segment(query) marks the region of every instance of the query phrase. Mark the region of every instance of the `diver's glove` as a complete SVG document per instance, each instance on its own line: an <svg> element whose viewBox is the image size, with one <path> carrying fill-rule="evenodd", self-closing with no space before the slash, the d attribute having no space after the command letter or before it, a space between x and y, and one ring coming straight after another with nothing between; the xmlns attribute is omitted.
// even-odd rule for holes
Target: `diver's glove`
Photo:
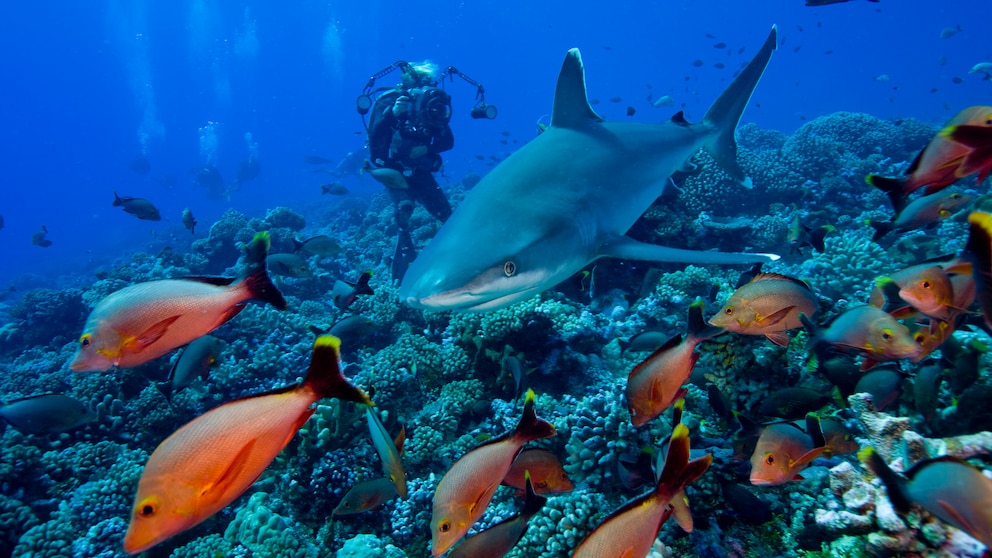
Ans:
<svg viewBox="0 0 992 558"><path fill-rule="evenodd" d="M394 117L401 118L410 112L411 99L406 95L398 97L392 108L392 113Z"/></svg>

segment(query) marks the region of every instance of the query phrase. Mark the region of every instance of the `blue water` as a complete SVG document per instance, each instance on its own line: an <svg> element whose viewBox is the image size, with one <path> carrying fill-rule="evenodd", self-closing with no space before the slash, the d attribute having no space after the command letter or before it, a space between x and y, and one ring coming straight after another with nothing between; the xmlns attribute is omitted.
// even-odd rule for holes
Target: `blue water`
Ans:
<svg viewBox="0 0 992 558"><path fill-rule="evenodd" d="M372 73L396 60L432 59L443 67L452 65L485 85L487 101L500 109L496 121L470 120L475 90L468 83L452 82L456 147L445 156L449 176L488 170L475 155L506 154L515 144L500 144L504 131L521 143L534 136L536 120L549 112L554 81L565 50L580 47L588 73L590 97L603 101L594 107L609 119L624 119L627 105L637 108L634 120L665 119L684 103L689 119L698 119L738 66L752 55L772 24L779 24L781 46L743 119L788 133L816 116L842 110L867 112L879 117L912 117L940 124L964 106L989 103L990 82L967 72L975 63L992 60L980 2L864 1L810 8L800 0L642 3L634 6L551 2L431 2L429 6L391 2L194 2L18 3L6 8L0 26L4 82L0 112L0 160L4 173L0 212L6 224L0 232L0 284L85 284L87 273L130 253L190 241L179 220L183 207L191 207L203 230L229 206L255 216L276 205L323 207L332 203L319 195L320 178L301 159L308 153L336 159L364 146L363 128L353 102ZM226 200L210 200L187 172L212 158L227 181L250 152L245 133L256 143L262 174ZM151 199L162 211L163 222L140 221L111 206L114 192ZM143 177L127 167L134 155L144 152L152 168ZM31 246L30 237L44 223L50 231L51 248ZM350 177L344 181L357 193L375 193L378 184ZM200 129L215 122L215 146L201 149ZM676 105L652 109L646 98L672 95ZM944 40L939 33L959 24L963 30ZM396 74L380 79L379 86L395 84Z"/></svg>

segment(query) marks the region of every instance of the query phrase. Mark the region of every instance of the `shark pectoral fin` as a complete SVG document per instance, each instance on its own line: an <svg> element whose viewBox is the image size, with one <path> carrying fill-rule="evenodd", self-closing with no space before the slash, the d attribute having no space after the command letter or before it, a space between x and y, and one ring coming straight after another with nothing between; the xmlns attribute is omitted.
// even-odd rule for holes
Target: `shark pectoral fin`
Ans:
<svg viewBox="0 0 992 558"><path fill-rule="evenodd" d="M779 255L758 253L750 254L744 253L708 252L680 249L640 242L625 236L612 236L600 245L596 256L647 261L707 264L751 264L761 262L774 261L779 259Z"/></svg>

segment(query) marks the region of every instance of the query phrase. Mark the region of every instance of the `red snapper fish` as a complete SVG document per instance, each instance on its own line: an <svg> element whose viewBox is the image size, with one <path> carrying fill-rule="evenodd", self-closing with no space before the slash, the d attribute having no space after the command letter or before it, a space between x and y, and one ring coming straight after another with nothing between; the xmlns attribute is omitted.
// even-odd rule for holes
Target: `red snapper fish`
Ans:
<svg viewBox="0 0 992 558"><path fill-rule="evenodd" d="M105 371L113 367L130 368L146 363L209 333L238 314L248 300L260 300L282 310L288 307L285 299L267 275L264 263L270 240L267 231L255 235L246 257L254 269L241 280L221 277L199 277L150 281L128 286L107 296L90 313L78 342L77 352L69 367L76 372Z"/></svg>
<svg viewBox="0 0 992 558"><path fill-rule="evenodd" d="M303 383L263 394L238 399L215 408L189 422L164 440L149 458L138 484L129 525L123 541L124 550L131 554L141 552L204 521L239 497L253 484L315 411L313 404L321 399L331 397L367 405L373 404L364 391L354 386L342 375L339 365L340 340L332 336L322 336L315 341L310 368Z"/></svg>
<svg viewBox="0 0 992 558"><path fill-rule="evenodd" d="M903 177L891 178L873 174L866 177L866 182L886 192L896 205L903 205L902 201L896 204L895 200L902 200L914 190L925 187L926 195L932 194L969 175L978 173L980 182L987 176L992 165L992 160L985 160L983 164L975 164L971 157L975 149L954 139L954 130L960 126L992 127L992 106L973 106L963 110L954 117L942 131L936 135L918 155ZM965 132L959 132L959 139L966 141L965 135L971 130L966 127Z"/></svg>
<svg viewBox="0 0 992 558"><path fill-rule="evenodd" d="M628 377L625 393L631 418L631 423L635 426L640 426L655 418L677 401L685 396L686 389L681 386L688 380L699 357L699 353L695 351L696 346L703 341L721 333L722 329L707 325L703 318L703 302L698 300L691 304L688 313L687 333L684 337L678 335L672 338L643 361L632 369Z"/></svg>

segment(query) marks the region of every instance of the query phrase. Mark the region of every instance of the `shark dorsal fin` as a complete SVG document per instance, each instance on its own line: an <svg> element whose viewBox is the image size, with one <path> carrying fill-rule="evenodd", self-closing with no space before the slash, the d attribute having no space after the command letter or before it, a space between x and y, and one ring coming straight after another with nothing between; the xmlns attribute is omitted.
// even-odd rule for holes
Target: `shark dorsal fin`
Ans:
<svg viewBox="0 0 992 558"><path fill-rule="evenodd" d="M551 120L551 127L578 127L592 121L598 122L603 120L590 106L587 99L583 65L580 53L577 48L568 50L557 81Z"/></svg>

